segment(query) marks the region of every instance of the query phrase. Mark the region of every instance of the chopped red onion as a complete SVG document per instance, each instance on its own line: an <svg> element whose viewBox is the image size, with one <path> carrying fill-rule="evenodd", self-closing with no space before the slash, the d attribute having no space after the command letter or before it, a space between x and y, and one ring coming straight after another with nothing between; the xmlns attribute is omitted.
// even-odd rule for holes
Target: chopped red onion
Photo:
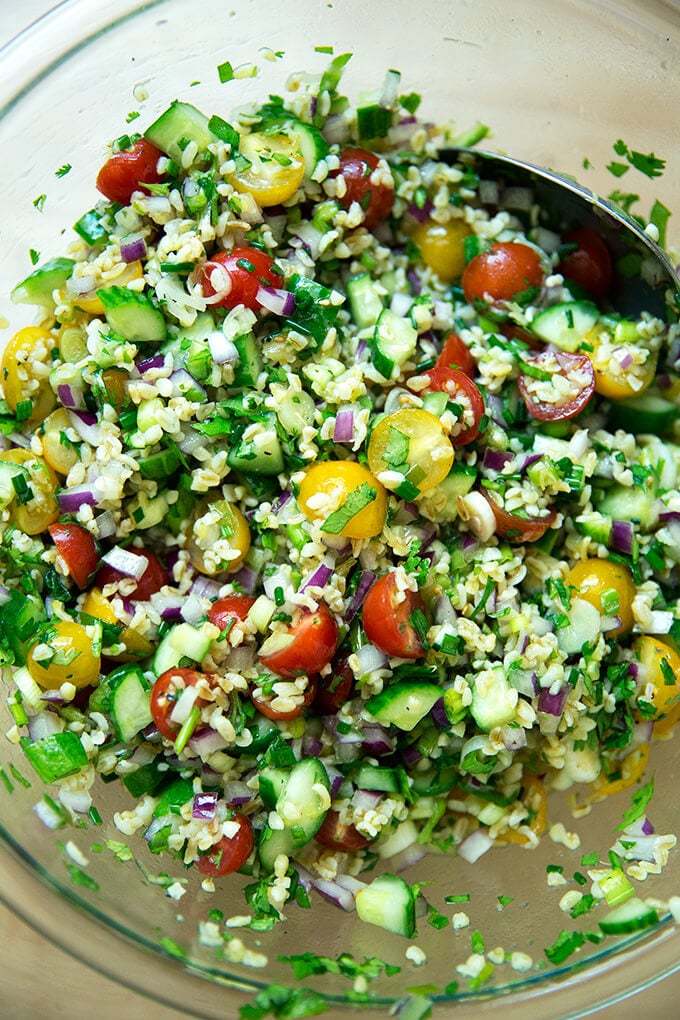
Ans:
<svg viewBox="0 0 680 1020"><path fill-rule="evenodd" d="M150 601L153 609L165 620L178 622L181 618L181 610L184 604L185 598L179 595L156 592L151 594Z"/></svg>
<svg viewBox="0 0 680 1020"><path fill-rule="evenodd" d="M680 511L676 511L672 510L670 511L666 510L659 513L659 521L664 523L669 522L675 522L680 521Z"/></svg>
<svg viewBox="0 0 680 1020"><path fill-rule="evenodd" d="M232 289L232 282L231 275L224 266L220 263L208 260L202 264L202 273L207 280L214 293L211 295L202 294L207 305L217 304L222 301L229 295Z"/></svg>
<svg viewBox="0 0 680 1020"><path fill-rule="evenodd" d="M457 850L458 856L469 863L474 863L492 847L493 843L486 830L480 828L471 833L460 845Z"/></svg>
<svg viewBox="0 0 680 1020"><path fill-rule="evenodd" d="M325 765L330 784L330 795L332 800L337 796L345 780L344 776L340 771L329 765Z"/></svg>
<svg viewBox="0 0 680 1020"><path fill-rule="evenodd" d="M665 634L669 633L673 625L675 617L673 612L669 610L651 610L648 625L646 629L647 633L656 634Z"/></svg>
<svg viewBox="0 0 680 1020"><path fill-rule="evenodd" d="M191 713L198 696L198 692L196 686L185 686L181 691L174 705L170 714L171 721L181 727L186 721Z"/></svg>
<svg viewBox="0 0 680 1020"><path fill-rule="evenodd" d="M352 805L356 810L365 811L373 810L383 798L384 794L378 791L373 791L361 789L357 789L353 794L351 801Z"/></svg>
<svg viewBox="0 0 680 1020"><path fill-rule="evenodd" d="M543 455L542 453L532 453L524 456L520 463L519 468L520 472L524 472L533 464L542 459Z"/></svg>
<svg viewBox="0 0 680 1020"><path fill-rule="evenodd" d="M629 350L623 347L617 347L612 352L612 356L616 358L616 360L622 369L628 369L633 363L633 357Z"/></svg>
<svg viewBox="0 0 680 1020"><path fill-rule="evenodd" d="M9 601L11 594L9 589L4 585L0 585L0 606L4 604Z"/></svg>
<svg viewBox="0 0 680 1020"><path fill-rule="evenodd" d="M295 311L295 298L292 292L278 288L274 288L261 284L256 295L256 301L264 308L273 314L286 317L290 317Z"/></svg>
<svg viewBox="0 0 680 1020"><path fill-rule="evenodd" d="M146 244L144 238L135 238L128 241L121 241L120 248L120 252L122 261L129 264L144 258L147 252Z"/></svg>
<svg viewBox="0 0 680 1020"><path fill-rule="evenodd" d="M651 835L655 832L654 827L650 820L645 816L641 820L641 828L642 834L647 835Z"/></svg>
<svg viewBox="0 0 680 1020"><path fill-rule="evenodd" d="M150 357L144 359L137 364L137 369L140 374L159 369L163 367L165 363L165 355L158 353Z"/></svg>
<svg viewBox="0 0 680 1020"><path fill-rule="evenodd" d="M503 415L503 407L501 398L496 394L490 394L487 396L486 407L487 412L495 424L502 428L507 429L509 426Z"/></svg>
<svg viewBox="0 0 680 1020"><path fill-rule="evenodd" d="M394 751L395 745L394 739L385 728L378 724L365 723L362 727L364 749L370 756L380 757L390 754Z"/></svg>
<svg viewBox="0 0 680 1020"><path fill-rule="evenodd" d="M354 436L354 411L351 409L342 409L337 412L334 426L333 441L337 443L352 443Z"/></svg>
<svg viewBox="0 0 680 1020"><path fill-rule="evenodd" d="M323 561L316 569L309 578L305 581L300 590L303 592L310 587L316 587L323 588L329 581L333 574L333 566Z"/></svg>
<svg viewBox="0 0 680 1020"><path fill-rule="evenodd" d="M148 844L168 823L168 815L153 818L143 834L143 838Z"/></svg>
<svg viewBox="0 0 680 1020"><path fill-rule="evenodd" d="M202 598L214 599L218 597L221 587L220 583L211 578L201 575L197 575L192 585L192 593Z"/></svg>
<svg viewBox="0 0 680 1020"><path fill-rule="evenodd" d="M379 101L380 106L390 109L395 105L399 92L401 77L400 72L393 70L387 70L384 80Z"/></svg>
<svg viewBox="0 0 680 1020"><path fill-rule="evenodd" d="M130 549L124 549L116 545L102 556L102 561L124 576L133 578L139 581L148 567L149 562L147 558L134 552Z"/></svg>
<svg viewBox="0 0 680 1020"><path fill-rule="evenodd" d="M69 416L73 427L83 441L94 447L98 447L102 444L103 435L101 427L98 422L96 415L89 411L75 410L69 410Z"/></svg>
<svg viewBox="0 0 680 1020"><path fill-rule="evenodd" d="M561 716L568 696L568 687L565 687L553 695L550 690L545 688L541 689L538 698L538 711L550 715L557 716Z"/></svg>
<svg viewBox="0 0 680 1020"><path fill-rule="evenodd" d="M512 727L508 725L501 726L501 735L504 745L508 751L515 751L525 747L527 743L526 730L521 726Z"/></svg>
<svg viewBox="0 0 680 1020"><path fill-rule="evenodd" d="M330 114L326 119L323 128L323 134L329 145L337 144L341 145L349 140L350 134L349 124L341 114Z"/></svg>
<svg viewBox="0 0 680 1020"><path fill-rule="evenodd" d="M407 316L413 304L413 296L398 291L393 294L390 304L390 310L396 315L403 318Z"/></svg>
<svg viewBox="0 0 680 1020"><path fill-rule="evenodd" d="M414 202L409 204L407 211L408 216L420 223L426 222L429 218L433 208L433 203L429 200L421 207Z"/></svg>
<svg viewBox="0 0 680 1020"><path fill-rule="evenodd" d="M106 510L96 516L94 520L97 530L97 535L99 539L105 539L114 536L116 532L116 522L113 514L110 510Z"/></svg>
<svg viewBox="0 0 680 1020"><path fill-rule="evenodd" d="M232 582L237 585L247 594L252 595L256 589L258 577L257 572L250 567L244 566L231 577Z"/></svg>
<svg viewBox="0 0 680 1020"><path fill-rule="evenodd" d="M441 730L446 730L450 728L451 724L448 715L446 711L444 698L442 697L435 703L430 712L430 718L437 728Z"/></svg>
<svg viewBox="0 0 680 1020"><path fill-rule="evenodd" d="M208 821L212 821L216 817L217 801L217 792L203 792L195 794L192 807L192 818Z"/></svg>
<svg viewBox="0 0 680 1020"><path fill-rule="evenodd" d="M197 626L205 614L205 610L203 600L195 593L193 592L188 595L184 601L180 611L180 615L185 622L193 626Z"/></svg>
<svg viewBox="0 0 680 1020"><path fill-rule="evenodd" d="M255 794L245 782L237 781L225 781L223 785L224 797L228 804L239 806L250 802L254 798Z"/></svg>
<svg viewBox="0 0 680 1020"><path fill-rule="evenodd" d="M231 340L226 337L222 331L216 330L211 332L208 338L208 344L213 361L217 364L233 363L239 359L239 353L237 347Z"/></svg>
<svg viewBox="0 0 680 1020"><path fill-rule="evenodd" d="M635 535L634 526L631 521L614 520L612 523L611 537L612 545L617 551L625 555L632 555Z"/></svg>
<svg viewBox="0 0 680 1020"><path fill-rule="evenodd" d="M72 487L57 493L57 500L62 511L66 513L77 513L81 506L85 504L93 507L97 505L97 499L90 484L85 483L81 485Z"/></svg>
<svg viewBox="0 0 680 1020"><path fill-rule="evenodd" d="M497 472L501 472L507 463L513 460L513 454L507 451L497 450L486 448L481 466L485 468Z"/></svg>
<svg viewBox="0 0 680 1020"><path fill-rule="evenodd" d="M296 862L299 879L306 888L312 887L326 899L334 905L348 912L355 911L355 902L354 893L336 881L326 880L308 871Z"/></svg>
<svg viewBox="0 0 680 1020"><path fill-rule="evenodd" d="M82 388L68 384L60 384L57 388L57 395L62 406L68 409L84 409L86 406Z"/></svg>
<svg viewBox="0 0 680 1020"><path fill-rule="evenodd" d="M398 874L417 864L424 859L428 852L426 846L416 842L411 844L390 858L390 870Z"/></svg>
<svg viewBox="0 0 680 1020"><path fill-rule="evenodd" d="M301 741L301 757L319 757L323 750L323 743L319 737L306 732Z"/></svg>
<svg viewBox="0 0 680 1020"><path fill-rule="evenodd" d="M403 748L400 753L403 761L407 768L413 768L418 762L422 760L423 756L416 744L412 744Z"/></svg>
<svg viewBox="0 0 680 1020"><path fill-rule="evenodd" d="M485 179L479 181L478 190L479 199L482 205L498 205L500 198L500 193L498 181Z"/></svg>
<svg viewBox="0 0 680 1020"><path fill-rule="evenodd" d="M62 694L61 694L59 689L47 689L49 690L44 690L40 700L44 702L56 705L62 705L66 704L66 700ZM52 615L50 612L48 616Z"/></svg>
<svg viewBox="0 0 680 1020"><path fill-rule="evenodd" d="M602 617L601 624L601 631L605 634L622 626L621 618L617 615L607 615Z"/></svg>
<svg viewBox="0 0 680 1020"><path fill-rule="evenodd" d="M284 490L272 505L271 511L278 514L283 507L291 500L293 494L291 490Z"/></svg>
<svg viewBox="0 0 680 1020"><path fill-rule="evenodd" d="M356 589L348 605L345 615L345 623L350 623L354 618L361 607L368 592L377 579L377 575L371 571L367 570L362 573Z"/></svg>
<svg viewBox="0 0 680 1020"><path fill-rule="evenodd" d="M33 810L41 822L50 830L55 830L63 826L66 822L64 816L45 800L41 800L33 806Z"/></svg>
<svg viewBox="0 0 680 1020"><path fill-rule="evenodd" d="M359 673L359 677L369 675L375 671L384 668L387 663L387 656L378 648L370 644L366 644L357 650L356 655L360 666Z"/></svg>
<svg viewBox="0 0 680 1020"><path fill-rule="evenodd" d="M194 731L188 744L188 748L192 754L200 758L205 759L215 752L223 749L226 745L225 739L212 727L207 726Z"/></svg>
<svg viewBox="0 0 680 1020"><path fill-rule="evenodd" d="M63 730L63 723L59 716L47 710L45 710L36 715L29 717L28 726L28 731L31 741L35 742L45 737L53 736Z"/></svg>

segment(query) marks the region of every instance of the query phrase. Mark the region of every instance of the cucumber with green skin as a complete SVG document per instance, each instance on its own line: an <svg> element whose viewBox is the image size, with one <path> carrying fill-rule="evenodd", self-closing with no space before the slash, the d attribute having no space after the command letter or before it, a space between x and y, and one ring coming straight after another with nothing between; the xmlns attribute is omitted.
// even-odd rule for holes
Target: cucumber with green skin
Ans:
<svg viewBox="0 0 680 1020"><path fill-rule="evenodd" d="M136 665L122 667L111 690L109 705L112 719L120 740L126 743L152 723L149 690L141 669Z"/></svg>
<svg viewBox="0 0 680 1020"><path fill-rule="evenodd" d="M387 380L391 379L395 368L401 366L413 356L416 349L418 334L410 319L402 318L386 307L380 314L376 322L374 333L369 343L373 363L377 371Z"/></svg>
<svg viewBox="0 0 680 1020"><path fill-rule="evenodd" d="M404 879L396 875L386 873L377 877L368 885L357 893L355 898L357 913L361 920L407 938L412 938L416 932L415 897L412 889Z"/></svg>
<svg viewBox="0 0 680 1020"><path fill-rule="evenodd" d="M404 731L410 731L427 715L444 692L435 684L407 681L400 681L387 687L381 692L368 699L365 706L366 710L381 723L387 725L391 724Z"/></svg>
<svg viewBox="0 0 680 1020"><path fill-rule="evenodd" d="M191 104L175 100L166 111L146 129L145 138L181 166L183 153L189 143L195 143L199 152L205 152L209 145L218 141L217 136L209 129L209 120L204 114Z"/></svg>
<svg viewBox="0 0 680 1020"><path fill-rule="evenodd" d="M570 301L557 304L539 313L530 324L531 331L547 343L551 343L565 351L573 353L578 349L582 341L599 320L600 313L596 305L589 301Z"/></svg>
<svg viewBox="0 0 680 1020"><path fill-rule="evenodd" d="M112 286L107 288L99 288L96 293L103 305L107 323L115 333L131 343L161 343L166 339L167 325L163 313L155 307L147 296L125 287Z"/></svg>
<svg viewBox="0 0 680 1020"><path fill-rule="evenodd" d="M667 433L672 429L680 414L680 410L675 403L668 401L656 391L649 390L640 395L619 401L612 401L609 408L608 417L610 426L637 434L644 433L659 436Z"/></svg>
<svg viewBox="0 0 680 1020"><path fill-rule="evenodd" d="M75 264L74 259L59 257L50 260L37 268L10 291L12 302L36 305L47 308L54 308L53 292L62 288L71 275Z"/></svg>

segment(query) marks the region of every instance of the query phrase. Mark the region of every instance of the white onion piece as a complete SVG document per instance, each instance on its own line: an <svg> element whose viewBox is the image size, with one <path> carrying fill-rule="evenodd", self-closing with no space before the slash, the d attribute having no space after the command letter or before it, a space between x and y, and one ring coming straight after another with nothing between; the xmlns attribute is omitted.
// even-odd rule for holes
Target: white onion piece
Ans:
<svg viewBox="0 0 680 1020"><path fill-rule="evenodd" d="M457 850L458 856L469 863L474 863L486 853L493 846L493 842L488 835L483 829L477 829L461 843Z"/></svg>
<svg viewBox="0 0 680 1020"><path fill-rule="evenodd" d="M60 790L59 799L62 804L73 812L78 814L87 815L92 805L92 799L89 791L85 790L78 790L72 791L65 788Z"/></svg>
<svg viewBox="0 0 680 1020"><path fill-rule="evenodd" d="M148 561L145 557L135 553L129 549L124 549L120 547L114 547L102 556L102 560L108 565L124 576L133 578L139 581L146 570L148 566Z"/></svg>
<svg viewBox="0 0 680 1020"><path fill-rule="evenodd" d="M359 648L355 653L360 665L359 677L369 674L375 671L384 668L387 663L387 656L378 648L371 644L367 644Z"/></svg>
<svg viewBox="0 0 680 1020"><path fill-rule="evenodd" d="M42 800L33 805L33 810L42 823L50 830L55 830L64 825L64 817L47 802Z"/></svg>
<svg viewBox="0 0 680 1020"><path fill-rule="evenodd" d="M198 692L196 686L186 686L182 691L173 708L170 714L171 721L181 726L185 723L189 716L198 696Z"/></svg>

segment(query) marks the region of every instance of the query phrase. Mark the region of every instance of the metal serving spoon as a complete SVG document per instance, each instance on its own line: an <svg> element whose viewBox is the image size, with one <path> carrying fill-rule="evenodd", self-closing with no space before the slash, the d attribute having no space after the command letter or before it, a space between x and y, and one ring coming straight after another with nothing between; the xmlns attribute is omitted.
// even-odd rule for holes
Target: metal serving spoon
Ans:
<svg viewBox="0 0 680 1020"><path fill-rule="evenodd" d="M452 147L440 151L439 156L445 162L470 168L483 180L492 180L500 185L499 205L503 206L503 186L528 187L541 211L543 225L559 232L578 227L593 228L601 235L611 253L614 265L614 277L609 295L612 308L624 316L637 317L643 310L662 318L675 318L680 312L680 280L667 254L645 232L637 222L609 201L598 196L577 182L552 170L533 165L508 156L482 150Z"/></svg>

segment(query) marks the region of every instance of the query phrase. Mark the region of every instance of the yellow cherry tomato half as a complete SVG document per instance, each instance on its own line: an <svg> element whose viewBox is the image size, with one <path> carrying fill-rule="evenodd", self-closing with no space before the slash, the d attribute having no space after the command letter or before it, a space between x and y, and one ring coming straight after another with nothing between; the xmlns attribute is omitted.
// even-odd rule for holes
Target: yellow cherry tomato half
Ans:
<svg viewBox="0 0 680 1020"><path fill-rule="evenodd" d="M49 626L36 644L32 646L27 657L27 667L30 674L37 684L44 689L58 689L63 683L70 682L78 688L89 686L98 678L100 666L100 657L93 649L92 640L84 626L75 622L58 620Z"/></svg>
<svg viewBox="0 0 680 1020"><path fill-rule="evenodd" d="M14 448L0 453L0 461L21 466L21 494L17 488L17 495L11 506L11 517L16 526L27 535L38 535L59 517L59 507L55 497L57 478L51 467L41 458L24 448ZM12 482L15 489L19 480Z"/></svg>
<svg viewBox="0 0 680 1020"><path fill-rule="evenodd" d="M642 635L633 642L632 649L639 666L638 687L638 696L655 707L655 715L638 713L639 719L652 718L655 723L655 732L665 732L673 727L680 717L680 656L677 651L664 641L654 636Z"/></svg>
<svg viewBox="0 0 680 1020"><path fill-rule="evenodd" d="M56 398L49 384L49 373L52 363L51 353L56 345L55 338L47 328L30 326L21 329L10 339L3 351L1 365L1 376L5 398L12 411L16 412L19 405L27 400L32 402L31 414L26 418L28 423L36 423L44 419L56 405Z"/></svg>
<svg viewBox="0 0 680 1020"><path fill-rule="evenodd" d="M645 743L634 748L622 761L619 770L619 778L609 780L603 772L591 786L598 800L603 799L608 796L614 795L630 787L643 777L649 758L649 744Z"/></svg>
<svg viewBox="0 0 680 1020"><path fill-rule="evenodd" d="M148 657L153 651L153 646L149 640L132 628L126 626L121 630L116 643L125 646L123 650L114 655L106 651L106 655L114 660L124 662L135 661ZM115 624L119 622L111 602L103 594L100 588L94 586L85 594L82 605L82 612L88 615L107 623Z"/></svg>
<svg viewBox="0 0 680 1020"><path fill-rule="evenodd" d="M595 372L595 391L610 400L622 400L639 395L649 388L656 375L657 357L650 352L643 363L638 363L636 345L617 344L615 339L605 332L594 330L588 335L587 342L593 348L588 353ZM628 367L621 367L630 358L634 358Z"/></svg>
<svg viewBox="0 0 680 1020"><path fill-rule="evenodd" d="M285 202L295 194L304 177L304 162L299 150L298 142L284 134L268 135L255 132L241 137L239 156L248 163L233 173L228 178L237 191L248 193L264 208Z"/></svg>
<svg viewBox="0 0 680 1020"><path fill-rule="evenodd" d="M201 573L211 575L238 570L242 566L251 544L250 529L247 521L240 509L236 505L225 499L216 499L212 496L206 496L197 504L191 517L187 537L187 547L192 565Z"/></svg>
<svg viewBox="0 0 680 1020"><path fill-rule="evenodd" d="M439 419L428 411L412 407L407 407L385 416L378 421L371 434L368 449L368 461L371 471L390 489L407 498L412 498L437 486L447 477L453 463L454 449Z"/></svg>
<svg viewBox="0 0 680 1020"><path fill-rule="evenodd" d="M46 417L38 431L42 441L42 455L49 467L62 475L66 475L79 460L78 447L68 440L65 434L67 429L71 429L71 421L68 412L65 408L59 408Z"/></svg>
<svg viewBox="0 0 680 1020"><path fill-rule="evenodd" d="M367 468L353 461L323 461L310 467L300 485L298 501L301 510L309 520L323 522L322 531L355 539L370 538L380 533L384 526L387 513L387 495L384 487Z"/></svg>
<svg viewBox="0 0 680 1020"><path fill-rule="evenodd" d="M590 558L577 562L568 573L565 579L566 584L575 588L579 597L593 605L602 615L619 617L620 625L609 631L605 635L608 639L629 633L634 625L632 606L637 591L630 570L623 564L615 563L606 559ZM618 597L618 607L610 609L606 604L610 599L614 600L614 591Z"/></svg>
<svg viewBox="0 0 680 1020"><path fill-rule="evenodd" d="M430 220L415 225L410 234L419 250L423 261L442 282L449 283L460 279L465 268L464 247L465 238L471 234L471 228L462 220L455 220L442 224Z"/></svg>

